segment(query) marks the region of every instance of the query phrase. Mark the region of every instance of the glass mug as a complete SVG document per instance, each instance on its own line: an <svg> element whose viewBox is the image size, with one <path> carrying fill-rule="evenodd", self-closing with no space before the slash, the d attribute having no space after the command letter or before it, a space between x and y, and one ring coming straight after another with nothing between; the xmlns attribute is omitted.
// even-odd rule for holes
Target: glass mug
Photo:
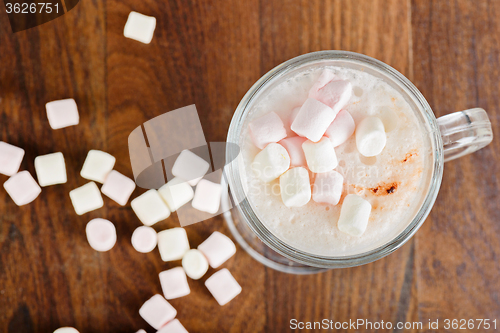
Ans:
<svg viewBox="0 0 500 333"><path fill-rule="evenodd" d="M295 248L274 235L259 219L246 198L239 172L239 165L238 150L227 148L226 153L226 175L230 193L223 195L222 202L225 219L231 232L240 245L256 260L271 268L284 272L298 274L316 273L327 269L357 266L372 262L390 254L400 247L414 235L428 215L436 199L442 178L444 162L466 155L484 147L492 141L492 131L490 122L485 110L477 108L450 114L436 119L429 105L423 96L409 80L393 68L380 61L361 54L344 51L320 51L299 56L287 61L271 70L255 83L245 95L236 110L229 128L227 142L239 145L244 122L253 105L268 91L297 73L320 66L335 66L359 69L382 79L400 93L412 108L421 126L425 129L424 138L430 151L427 165L432 165L432 170L428 170L426 177L426 195L421 195L421 202L415 209L412 219L404 230L381 246L363 253L336 257L313 254ZM231 197L238 205L229 211Z"/></svg>

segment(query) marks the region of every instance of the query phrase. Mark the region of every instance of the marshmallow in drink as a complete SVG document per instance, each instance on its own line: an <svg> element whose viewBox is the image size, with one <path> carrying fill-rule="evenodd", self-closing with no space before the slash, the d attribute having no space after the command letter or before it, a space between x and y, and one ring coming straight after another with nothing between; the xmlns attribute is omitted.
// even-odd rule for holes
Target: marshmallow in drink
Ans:
<svg viewBox="0 0 500 333"><path fill-rule="evenodd" d="M321 203L325 203L333 205L337 205L340 199L342 193L343 183L343 176L335 170L331 171L317 174L315 178L312 197L315 202Z"/></svg>
<svg viewBox="0 0 500 333"><path fill-rule="evenodd" d="M158 331L156 332L159 333L189 333L180 322L178 319L175 319L169 322Z"/></svg>
<svg viewBox="0 0 500 333"><path fill-rule="evenodd" d="M279 142L287 151L290 157L290 167L301 166L307 166L306 161L303 149L302 148L302 144L308 139L298 136L294 136L296 137L291 137L284 139Z"/></svg>
<svg viewBox="0 0 500 333"><path fill-rule="evenodd" d="M274 112L270 112L265 115L261 117L256 119L249 124L249 129L250 137L257 148L262 149L270 143L275 143L286 137L287 135L283 122L279 116Z"/></svg>
<svg viewBox="0 0 500 333"><path fill-rule="evenodd" d="M50 125L52 129L59 129L79 124L79 115L76 103L74 99L64 99L62 100L58 100L46 103L46 108L48 120Z"/></svg>
<svg viewBox="0 0 500 333"><path fill-rule="evenodd" d="M183 150L177 158L172 168L172 174L176 177L188 182L189 185L194 186L200 181L210 168L210 164L205 160L197 155L188 150Z"/></svg>
<svg viewBox="0 0 500 333"><path fill-rule="evenodd" d="M241 293L242 289L241 287L231 274L228 269L224 268L215 273L206 280L205 284L207 288L214 297L221 307L229 302L239 294Z"/></svg>
<svg viewBox="0 0 500 333"><path fill-rule="evenodd" d="M211 214L215 214L219 209L221 197L222 190L222 186L220 184L209 181L203 178L197 185L196 189L192 203L192 207L200 211L206 212Z"/></svg>
<svg viewBox="0 0 500 333"><path fill-rule="evenodd" d="M21 206L28 204L35 200L41 192L41 189L32 176L28 171L22 171L10 177L3 185L5 189L16 205Z"/></svg>
<svg viewBox="0 0 500 333"><path fill-rule="evenodd" d="M325 136L329 138L332 143L333 147L337 147L342 144L354 133L355 129L355 124L354 120L350 114L347 110L341 110L337 115L335 119L325 132Z"/></svg>
<svg viewBox="0 0 500 333"><path fill-rule="evenodd" d="M0 141L0 173L8 176L12 176L17 173L19 169L24 156L25 152L22 148L17 147L2 141Z"/></svg>
<svg viewBox="0 0 500 333"><path fill-rule="evenodd" d="M335 152L334 148L331 142L327 137L323 137L319 142L312 142L308 140L302 144L307 164L309 170L315 173L321 173L330 171L337 167L338 163Z"/></svg>
<svg viewBox="0 0 500 333"><path fill-rule="evenodd" d="M236 247L232 240L227 236L215 230L205 241L198 246L198 250L204 254L212 268L217 268L225 262L236 253Z"/></svg>
<svg viewBox="0 0 500 333"><path fill-rule="evenodd" d="M94 250L101 252L105 252L110 250L115 245L117 238L116 229L113 223L108 220L100 218L96 218L87 223L86 228L86 233L89 244Z"/></svg>
<svg viewBox="0 0 500 333"><path fill-rule="evenodd" d="M338 225L339 230L352 236L361 236L365 231L367 227L372 207L368 201L355 194L349 194L344 199L341 209Z"/></svg>
<svg viewBox="0 0 500 333"><path fill-rule="evenodd" d="M78 215L82 215L86 213L100 208L103 206L103 202L101 194L97 186L94 182L90 182L86 184L73 190L69 193L73 207Z"/></svg>
<svg viewBox="0 0 500 333"><path fill-rule="evenodd" d="M53 185L66 183L67 181L65 162L63 154L60 152L39 156L36 157L34 163L36 174L38 179L38 183L43 187Z"/></svg>
<svg viewBox="0 0 500 333"><path fill-rule="evenodd" d="M171 212L174 212L188 202L194 197L194 192L191 186L187 182L177 177L175 177L158 189L158 192L162 198L167 204Z"/></svg>
<svg viewBox="0 0 500 333"><path fill-rule="evenodd" d="M151 42L156 25L156 18L151 16L147 16L134 11L130 11L127 21L124 28L124 36L131 39L147 44Z"/></svg>
<svg viewBox="0 0 500 333"><path fill-rule="evenodd" d="M170 321L175 318L177 312L169 302L165 300L163 296L156 294L148 300L143 304L139 311L140 316L150 325L157 330L158 330Z"/></svg>
<svg viewBox="0 0 500 333"><path fill-rule="evenodd" d="M131 179L120 173L118 171L112 170L108 175L102 187L101 188L101 192L120 205L125 206L136 187L135 182Z"/></svg>
<svg viewBox="0 0 500 333"><path fill-rule="evenodd" d="M105 152L97 150L90 150L86 158L80 174L83 178L101 183L104 183L108 175L112 170L116 161L115 157Z"/></svg>
<svg viewBox="0 0 500 333"><path fill-rule="evenodd" d="M317 95L320 89L321 89L335 78L335 75L331 70L325 69L320 75L318 79L313 85L309 91L308 97L311 98L316 98Z"/></svg>
<svg viewBox="0 0 500 333"><path fill-rule="evenodd" d="M351 97L352 93L352 84L347 80L336 80L330 82L318 91L314 98L332 108L335 115L346 105Z"/></svg>
<svg viewBox="0 0 500 333"><path fill-rule="evenodd" d="M290 169L281 176L280 177L280 187L281 197L285 206L288 207L299 207L303 206L309 202L311 198L311 189L309 175L308 171L302 167L296 167Z"/></svg>
<svg viewBox="0 0 500 333"><path fill-rule="evenodd" d="M300 109L291 126L292 131L301 137L305 137L311 141L317 142L322 138L328 127L334 120L338 112L333 110L332 108L318 100L309 97L304 103Z"/></svg>
<svg viewBox="0 0 500 333"><path fill-rule="evenodd" d="M148 253L152 251L156 246L158 241L158 237L156 231L152 228L148 226L141 226L136 228L133 233L131 239L131 243L135 250L141 253Z"/></svg>
<svg viewBox="0 0 500 333"><path fill-rule="evenodd" d="M200 279L207 271L209 267L208 262L206 258L199 250L195 249L190 249L192 250L187 251L182 259L182 266L187 276L194 280Z"/></svg>
<svg viewBox="0 0 500 333"><path fill-rule="evenodd" d="M157 190L151 189L142 194L131 201L131 206L133 210L141 222L146 226L150 226L169 217L170 215L170 211L166 203L162 199L158 193Z"/></svg>
<svg viewBox="0 0 500 333"><path fill-rule="evenodd" d="M359 153L366 157L370 157L375 156L381 153L384 148L386 144L386 134L383 123L378 117L370 116L363 119L357 126L355 135L356 137L356 145Z"/></svg>
<svg viewBox="0 0 500 333"><path fill-rule="evenodd" d="M52 333L79 333L79 331L74 328L70 327L62 327L57 329Z"/></svg>
<svg viewBox="0 0 500 333"><path fill-rule="evenodd" d="M191 292L187 280L186 273L182 267L176 267L159 273L159 277L164 296L167 300L182 297L187 295Z"/></svg>
<svg viewBox="0 0 500 333"><path fill-rule="evenodd" d="M161 257L163 261L171 261L178 260L182 259L185 254L190 248L189 243L185 229L180 227L176 227L165 230L158 233L158 247Z"/></svg>
<svg viewBox="0 0 500 333"><path fill-rule="evenodd" d="M277 143L271 143L256 155L254 159L252 164L252 168L255 173L259 178L265 182L269 182L276 179L287 170L290 166L290 157L286 149L281 145Z"/></svg>

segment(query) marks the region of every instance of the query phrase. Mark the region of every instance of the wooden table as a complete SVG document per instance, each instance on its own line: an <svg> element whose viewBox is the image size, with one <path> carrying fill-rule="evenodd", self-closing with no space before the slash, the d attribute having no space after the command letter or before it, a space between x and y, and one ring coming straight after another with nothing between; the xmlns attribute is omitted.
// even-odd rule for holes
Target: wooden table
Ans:
<svg viewBox="0 0 500 333"><path fill-rule="evenodd" d="M34 173L33 159L39 155L61 150L66 156L68 183L45 188L39 198L27 206L17 207L0 188L0 332L50 332L61 326L74 326L82 332L134 332L140 328L154 332L138 315L138 309L151 295L161 292L157 273L180 264L162 262L157 251L139 255L130 244L130 235L140 223L129 206L121 207L105 198L105 208L80 216L75 215L67 192L87 182L78 175L88 149L101 149L117 156L116 170L132 176L126 140L132 129L152 117L189 104L197 104L207 141L224 141L232 115L242 96L261 75L287 59L312 51L340 49L363 53L388 63L412 80L426 97L437 116L477 106L488 110L495 133L499 133L500 1L477 0L433 1L422 0L284 1L226 0L222 1L84 0L62 17L38 27L13 34L5 11L0 12L0 139L27 150L21 168ZM181 321L190 332L290 332L290 319L305 321L364 319L383 322L422 321L424 329L407 331L428 331L428 321L451 319L496 319L500 327L500 196L498 176L500 172L499 141L495 139L487 149L446 164L442 187L434 209L417 235L393 255L368 265L310 276L295 276L276 272L257 263L242 248L226 265L243 287L243 293L223 308L216 303L201 282L190 281L191 295L171 301ZM89 248L84 232L85 224L94 217L106 217L117 224L118 244L109 252L99 253ZM54 131L48 125L44 106L47 101L72 97L77 101L81 118L79 126ZM151 45L145 45L123 37L123 28L130 10L157 17L157 27ZM194 248L214 230L230 233L220 217L185 228ZM175 217L154 226L158 231L177 224ZM0 175L1 184L8 178Z"/></svg>

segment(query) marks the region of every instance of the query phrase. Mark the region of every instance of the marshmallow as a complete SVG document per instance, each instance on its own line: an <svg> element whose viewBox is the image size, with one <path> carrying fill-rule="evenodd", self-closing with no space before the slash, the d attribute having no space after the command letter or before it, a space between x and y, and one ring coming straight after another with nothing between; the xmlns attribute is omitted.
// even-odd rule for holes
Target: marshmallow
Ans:
<svg viewBox="0 0 500 333"><path fill-rule="evenodd" d="M207 271L209 266L208 262L206 258L200 251L195 249L190 249L192 250L187 251L182 259L182 266L185 272L191 279L196 280L200 279Z"/></svg>
<svg viewBox="0 0 500 333"><path fill-rule="evenodd" d="M176 177L188 182L189 185L194 186L199 182L208 171L210 167L209 163L202 158L188 150L183 150L177 158L173 166L172 170L172 174Z"/></svg>
<svg viewBox="0 0 500 333"><path fill-rule="evenodd" d="M41 188L36 182L28 171L22 171L10 177L3 185L5 189L16 205L21 206L30 203L36 199L41 192Z"/></svg>
<svg viewBox="0 0 500 333"><path fill-rule="evenodd" d="M197 185L196 189L192 203L192 207L198 210L212 214L216 214L219 209L220 203L221 198L222 188L220 184L214 183L203 178Z"/></svg>
<svg viewBox="0 0 500 333"><path fill-rule="evenodd" d="M308 139L300 137L291 137L282 140L279 142L287 151L290 157L290 167L299 166L306 166L306 162L304 152L302 148L302 144Z"/></svg>
<svg viewBox="0 0 500 333"><path fill-rule="evenodd" d="M156 332L159 333L189 333L180 322L178 319L175 319L169 322L158 331Z"/></svg>
<svg viewBox="0 0 500 333"><path fill-rule="evenodd" d="M333 170L332 171L324 173L317 174L315 180L313 189L313 193L312 197L315 202L322 203L327 203L333 205L337 205L340 199L342 193L343 183L343 176L339 173Z"/></svg>
<svg viewBox="0 0 500 333"><path fill-rule="evenodd" d="M106 178L113 168L116 160L113 156L105 152L97 150L90 150L86 158L80 173L81 177L101 183L104 183Z"/></svg>
<svg viewBox="0 0 500 333"><path fill-rule="evenodd" d="M113 170L108 174L100 191L114 201L123 206L127 203L136 186L135 182L131 179L118 172L118 171Z"/></svg>
<svg viewBox="0 0 500 333"><path fill-rule="evenodd" d="M355 236L361 236L366 230L371 210L371 204L367 201L359 196L355 194L350 194L345 197L342 205L340 215L338 222L338 226L339 230L350 235Z"/></svg>
<svg viewBox="0 0 500 333"><path fill-rule="evenodd" d="M161 285L164 295L167 300L182 297L187 295L191 292L187 281L186 274L182 267L176 267L159 273L159 277Z"/></svg>
<svg viewBox="0 0 500 333"><path fill-rule="evenodd" d="M97 186L94 182L90 182L82 186L73 190L69 193L75 212L79 215L95 210L103 206L103 201L99 190Z"/></svg>
<svg viewBox="0 0 500 333"><path fill-rule="evenodd" d="M311 141L316 142L320 140L329 126L333 121L338 112L316 99L308 98L301 107L291 126L292 131L302 137L305 137Z"/></svg>
<svg viewBox="0 0 500 333"><path fill-rule="evenodd" d="M338 80L334 81L331 81L318 91L314 98L332 108L335 115L346 105L351 97L352 93L352 85L349 81L345 80Z"/></svg>
<svg viewBox="0 0 500 333"><path fill-rule="evenodd" d="M182 259L185 254L190 248L189 243L185 229L180 227L176 227L162 231L158 233L158 247L161 257L163 261L171 261L178 260Z"/></svg>
<svg viewBox="0 0 500 333"><path fill-rule="evenodd" d="M381 153L384 148L386 144L386 135L383 123L378 117L370 116L363 119L358 125L356 129L356 145L359 153L366 157L370 157L375 156Z"/></svg>
<svg viewBox="0 0 500 333"><path fill-rule="evenodd" d="M62 100L58 100L46 103L46 110L49 123L52 129L59 129L79 124L79 115L76 103L74 99L64 99Z"/></svg>
<svg viewBox="0 0 500 333"><path fill-rule="evenodd" d="M160 294L156 294L148 300L143 304L139 311L140 316L150 325L154 328L158 330L170 321L175 318L177 312Z"/></svg>
<svg viewBox="0 0 500 333"><path fill-rule="evenodd" d="M242 289L241 287L231 274L228 269L224 268L215 273L205 281L205 285L216 300L221 306L226 304L239 294L241 293Z"/></svg>
<svg viewBox="0 0 500 333"><path fill-rule="evenodd" d="M334 148L330 141L327 137L323 137L320 141L316 143L309 141L304 142L302 146L305 156L309 170L315 173L321 173L330 171L334 169L338 164Z"/></svg>
<svg viewBox="0 0 500 333"><path fill-rule="evenodd" d="M137 333L147 333L145 330L141 329L136 332Z"/></svg>
<svg viewBox="0 0 500 333"><path fill-rule="evenodd" d="M25 153L25 151L21 148L14 146L0 140L0 173L8 176L12 176L17 173L19 169Z"/></svg>
<svg viewBox="0 0 500 333"><path fill-rule="evenodd" d="M52 333L79 333L79 331L74 328L70 327L62 327L57 329Z"/></svg>
<svg viewBox="0 0 500 333"><path fill-rule="evenodd" d="M38 179L38 183L43 187L58 184L62 184L67 182L66 170L64 157L62 153L59 152L36 157L34 163L36 174Z"/></svg>
<svg viewBox="0 0 500 333"><path fill-rule="evenodd" d="M277 143L271 143L256 155L254 159L252 164L252 168L258 177L265 182L269 182L277 178L287 170L290 166L290 157L287 151L284 147Z"/></svg>
<svg viewBox="0 0 500 333"><path fill-rule="evenodd" d="M129 14L127 21L124 28L124 36L131 39L147 44L151 42L156 25L156 18L151 16L144 15L137 12L131 11Z"/></svg>
<svg viewBox="0 0 500 333"><path fill-rule="evenodd" d="M343 143L354 133L355 129L355 123L350 113L346 110L341 110L336 117L332 123L325 132L325 136L329 138L332 143L333 147L337 147Z"/></svg>
<svg viewBox="0 0 500 333"><path fill-rule="evenodd" d="M297 116L299 111L300 111L301 106L300 106L291 110L288 120L289 120L288 125L290 128L291 126L291 125Z"/></svg>
<svg viewBox="0 0 500 333"><path fill-rule="evenodd" d="M142 194L131 201L131 206L133 210L141 222L146 226L150 226L169 217L170 215L170 211L165 202L161 198L157 191L153 189L151 189Z"/></svg>
<svg viewBox="0 0 500 333"><path fill-rule="evenodd" d="M115 245L117 238L116 229L112 222L101 218L97 218L90 221L86 226L86 233L89 244L94 250L101 252L105 252L110 250Z"/></svg>
<svg viewBox="0 0 500 333"><path fill-rule="evenodd" d="M320 75L318 79L313 85L309 91L308 97L311 98L316 98L317 95L320 89L321 89L335 78L335 75L331 70L325 69Z"/></svg>
<svg viewBox="0 0 500 333"><path fill-rule="evenodd" d="M152 251L156 246L158 241L158 237L156 232L153 228L146 226L140 226L134 230L131 240L132 245L137 252L144 253L148 253Z"/></svg>
<svg viewBox="0 0 500 333"><path fill-rule="evenodd" d="M217 268L234 255L236 251L236 247L230 238L223 234L215 230L205 241L198 246L198 250L204 254L212 268Z"/></svg>
<svg viewBox="0 0 500 333"><path fill-rule="evenodd" d="M311 198L311 189L308 171L302 167L297 167L289 170L283 174L280 178L280 187L281 197L285 206L290 207L299 207L303 206L309 202Z"/></svg>
<svg viewBox="0 0 500 333"><path fill-rule="evenodd" d="M177 177L175 177L160 188L159 187L158 192L162 198L167 204L171 212L174 212L188 202L194 197L194 192L192 188L188 183Z"/></svg>
<svg viewBox="0 0 500 333"><path fill-rule="evenodd" d="M263 116L254 120L249 124L249 128L250 136L253 142L259 149L263 149L267 144L271 143L275 143L286 137L287 135L283 122L279 116L274 112L270 112Z"/></svg>

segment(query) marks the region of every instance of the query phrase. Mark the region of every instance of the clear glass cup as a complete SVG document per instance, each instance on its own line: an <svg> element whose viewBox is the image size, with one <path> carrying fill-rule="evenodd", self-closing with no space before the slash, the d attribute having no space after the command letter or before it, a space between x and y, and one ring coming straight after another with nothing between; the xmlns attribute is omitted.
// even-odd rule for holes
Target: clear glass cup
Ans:
<svg viewBox="0 0 500 333"><path fill-rule="evenodd" d="M429 105L423 96L411 82L399 72L382 62L361 54L343 51L322 51L307 54L294 58L272 69L254 84L243 98L236 110L229 128L227 143L240 144L243 125L249 111L259 98L275 86L299 72L316 67L328 65L360 69L382 79L388 83L402 95L412 108L424 131L424 137L430 150L428 163L433 166L428 172L425 180L427 185L426 192L407 226L403 231L381 246L360 254L337 257L317 255L299 250L278 238L260 221L246 198L240 177L238 151L234 149L226 149L226 175L230 193L223 197L222 206L229 207L231 199L238 204L224 213L224 217L232 234L241 246L255 259L268 267L284 272L298 274L307 274L316 273L327 269L357 266L375 261L395 251L413 236L426 219L436 199L441 182L444 162L466 155L484 147L492 141L492 131L490 122L484 109L477 108L454 113L436 119Z"/></svg>

